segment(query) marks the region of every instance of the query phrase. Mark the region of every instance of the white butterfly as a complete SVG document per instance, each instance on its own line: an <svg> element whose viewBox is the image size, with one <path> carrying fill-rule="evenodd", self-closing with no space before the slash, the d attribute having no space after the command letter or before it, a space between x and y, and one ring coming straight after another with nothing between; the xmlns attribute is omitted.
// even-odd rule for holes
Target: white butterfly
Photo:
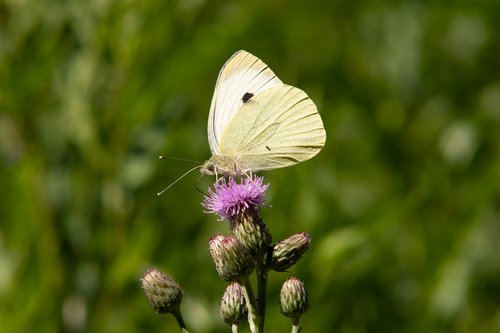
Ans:
<svg viewBox="0 0 500 333"><path fill-rule="evenodd" d="M290 166L308 160L317 154L325 144L326 134L321 118L314 103L302 90L282 83L265 63L250 53L240 50L233 55L222 67L217 80L208 118L208 137L212 156L201 168L201 173L210 175L239 176L255 172Z"/></svg>

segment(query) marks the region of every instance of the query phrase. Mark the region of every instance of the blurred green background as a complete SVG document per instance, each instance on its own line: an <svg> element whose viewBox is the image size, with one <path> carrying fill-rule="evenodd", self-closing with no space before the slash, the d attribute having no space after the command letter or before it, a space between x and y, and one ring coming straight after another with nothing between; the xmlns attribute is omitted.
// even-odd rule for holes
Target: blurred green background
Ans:
<svg viewBox="0 0 500 333"><path fill-rule="evenodd" d="M227 225L204 213L197 187L205 191L214 179L192 173L159 198L155 194L195 164L176 160L158 161L158 154L203 161L210 156L205 129L211 97L219 69L236 50L245 49L263 59L283 81L305 90L317 104L327 132L327 144L319 155L306 163L266 173L269 206L261 212L276 241L303 230L313 236L313 246L291 272L270 275L266 332L288 332L290 322L279 314L277 298L282 281L293 275L303 279L309 291L312 306L303 319L303 332L500 332L500 2L494 1L425 2L297 1L280 0L241 2L212 1L118 0L65 1L47 0L2 0L0 10L0 332L178 332L173 317L154 315L138 283L143 271L154 266L173 276L184 289L183 313L191 332L229 332L217 315L218 301L226 285L217 276L208 252L208 238L218 232L227 233Z"/></svg>

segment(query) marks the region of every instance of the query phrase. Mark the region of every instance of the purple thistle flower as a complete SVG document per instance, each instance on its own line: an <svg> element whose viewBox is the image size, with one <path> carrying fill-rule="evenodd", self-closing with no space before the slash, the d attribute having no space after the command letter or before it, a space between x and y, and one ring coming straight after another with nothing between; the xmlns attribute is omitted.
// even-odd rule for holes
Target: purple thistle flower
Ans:
<svg viewBox="0 0 500 333"><path fill-rule="evenodd" d="M202 206L210 213L216 213L221 219L225 219L230 221L237 215L247 210L259 207L264 203L264 194L270 184L263 184L263 177L245 178L239 185L232 176L227 182L224 178L214 184L214 189L209 188L209 196L205 196Z"/></svg>

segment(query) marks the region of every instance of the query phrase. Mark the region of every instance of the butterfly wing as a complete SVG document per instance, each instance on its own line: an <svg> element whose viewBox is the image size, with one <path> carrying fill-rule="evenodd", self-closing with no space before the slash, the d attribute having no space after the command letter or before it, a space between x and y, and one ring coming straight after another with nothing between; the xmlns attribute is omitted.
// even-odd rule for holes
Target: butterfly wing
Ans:
<svg viewBox="0 0 500 333"><path fill-rule="evenodd" d="M233 55L224 65L219 74L211 104L208 122L208 136L210 148L213 155L218 155L221 153L219 149L221 139L224 131L233 118L244 104L249 102L254 96L276 85L282 85L282 83L267 65L258 58L245 51L241 50Z"/></svg>
<svg viewBox="0 0 500 333"><path fill-rule="evenodd" d="M255 171L272 169L290 166L309 159L316 155L323 148L326 138L326 133L320 116L315 105L305 92L295 87L287 85L277 85L252 97L248 102L243 104L227 126L220 141L219 147L221 155L230 156L239 163L240 169Z"/></svg>

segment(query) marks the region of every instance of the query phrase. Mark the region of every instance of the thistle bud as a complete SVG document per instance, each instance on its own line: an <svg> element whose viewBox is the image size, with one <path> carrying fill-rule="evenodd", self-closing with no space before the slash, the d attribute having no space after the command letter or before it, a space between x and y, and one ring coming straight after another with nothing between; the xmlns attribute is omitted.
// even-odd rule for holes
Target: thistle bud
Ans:
<svg viewBox="0 0 500 333"><path fill-rule="evenodd" d="M231 236L216 235L209 240L209 250L219 275L222 279L228 282L241 281L241 279L248 277L253 270L254 266L254 260L247 247L246 247L238 240L235 237Z"/></svg>
<svg viewBox="0 0 500 333"><path fill-rule="evenodd" d="M241 286L237 283L231 283L226 289L221 299L219 308L219 312L220 316L227 324L232 325L239 325L247 319L248 311L246 306L246 302L244 296Z"/></svg>
<svg viewBox="0 0 500 333"><path fill-rule="evenodd" d="M291 236L286 239L281 241L276 244L273 248L270 266L276 271L284 271L293 266L302 256L305 252L310 246L311 242L311 238L309 234L303 232Z"/></svg>
<svg viewBox="0 0 500 333"><path fill-rule="evenodd" d="M301 315L307 311L309 304L308 296L306 290L302 281L294 277L290 277L283 285L280 294L280 309L282 314L292 319L293 323L298 322Z"/></svg>
<svg viewBox="0 0 500 333"><path fill-rule="evenodd" d="M156 269L151 269L146 271L141 279L142 287L148 300L156 313L162 314L171 313L178 313L182 299L182 291L177 283L167 275Z"/></svg>
<svg viewBox="0 0 500 333"><path fill-rule="evenodd" d="M256 210L247 210L237 215L230 224L232 233L238 240L251 250L252 254L259 256L268 251L268 248L271 243L271 235L261 218L258 215Z"/></svg>

